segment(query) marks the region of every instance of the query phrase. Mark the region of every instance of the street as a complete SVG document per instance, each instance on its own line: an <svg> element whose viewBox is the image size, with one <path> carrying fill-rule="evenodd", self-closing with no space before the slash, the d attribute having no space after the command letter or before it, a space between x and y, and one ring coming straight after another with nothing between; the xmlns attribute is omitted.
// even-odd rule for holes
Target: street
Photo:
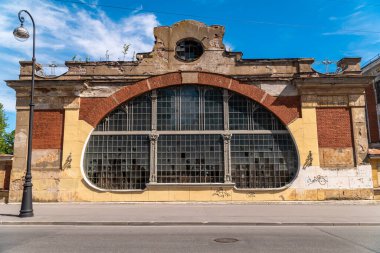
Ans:
<svg viewBox="0 0 380 253"><path fill-rule="evenodd" d="M0 229L0 252L10 252L14 253L21 252L112 252L158 252L162 253L179 252L262 252L292 252L296 253L321 252L347 253L380 252L380 226L374 226L6 226L2 225ZM215 242L216 238L223 242Z"/></svg>

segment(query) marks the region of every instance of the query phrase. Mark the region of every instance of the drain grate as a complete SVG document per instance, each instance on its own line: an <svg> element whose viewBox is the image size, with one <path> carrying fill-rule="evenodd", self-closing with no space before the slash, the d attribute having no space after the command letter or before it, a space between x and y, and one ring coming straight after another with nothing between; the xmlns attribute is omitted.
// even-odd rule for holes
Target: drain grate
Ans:
<svg viewBox="0 0 380 253"><path fill-rule="evenodd" d="M217 238L213 240L216 242L221 243L234 243L240 240L236 239L237 238Z"/></svg>

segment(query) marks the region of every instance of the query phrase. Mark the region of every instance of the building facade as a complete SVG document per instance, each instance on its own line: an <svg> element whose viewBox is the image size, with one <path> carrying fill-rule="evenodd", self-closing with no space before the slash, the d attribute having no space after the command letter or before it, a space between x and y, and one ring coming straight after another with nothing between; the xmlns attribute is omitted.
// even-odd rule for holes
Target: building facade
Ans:
<svg viewBox="0 0 380 253"><path fill-rule="evenodd" d="M36 80L36 108L34 121L32 171L33 179L33 198L37 201L223 201L373 199L373 170L367 158L368 146L366 115L366 89L372 82L372 77L362 75L358 58L343 58L337 65L343 70L335 75L322 75L311 68L312 58L271 59L243 59L241 52L227 52L223 43L224 27L217 25L209 26L196 21L181 21L170 27L164 26L154 28L155 43L152 52L137 54L137 61L127 62L112 61L98 62L65 62L69 72L57 77L39 76ZM17 92L17 115L14 160L10 184L10 201L20 201L25 170L28 126L28 99L31 74L31 62L21 62L20 79L6 82Z"/></svg>
<svg viewBox="0 0 380 253"><path fill-rule="evenodd" d="M362 67L362 74L365 76L371 76L375 77L374 81L367 87L366 92L367 108L367 112L369 135L369 157L373 170L374 194L374 199L380 199L380 137L380 130L379 126L380 112L380 56L379 54Z"/></svg>

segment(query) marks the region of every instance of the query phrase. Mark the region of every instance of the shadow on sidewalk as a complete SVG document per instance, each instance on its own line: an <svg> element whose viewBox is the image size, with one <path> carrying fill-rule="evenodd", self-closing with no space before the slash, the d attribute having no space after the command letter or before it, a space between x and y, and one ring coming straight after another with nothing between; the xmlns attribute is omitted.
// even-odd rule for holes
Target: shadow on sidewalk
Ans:
<svg viewBox="0 0 380 253"><path fill-rule="evenodd" d="M0 214L0 216L4 216L15 217L19 217L19 215L11 214Z"/></svg>

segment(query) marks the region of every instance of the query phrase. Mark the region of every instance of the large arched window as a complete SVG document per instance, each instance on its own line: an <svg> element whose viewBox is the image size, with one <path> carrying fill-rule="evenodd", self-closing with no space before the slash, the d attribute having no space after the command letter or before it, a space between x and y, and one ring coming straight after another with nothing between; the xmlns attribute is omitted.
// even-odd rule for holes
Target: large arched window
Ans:
<svg viewBox="0 0 380 253"><path fill-rule="evenodd" d="M90 138L85 151L84 170L87 178L93 185L106 190L125 190L144 189L148 183L157 184L211 184L234 183L237 188L245 189L260 188L277 188L285 186L294 178L298 167L298 158L294 142L284 125L270 112L259 104L233 92L206 86L185 85L181 86L159 89L140 96L121 105L103 119L95 129Z"/></svg>

